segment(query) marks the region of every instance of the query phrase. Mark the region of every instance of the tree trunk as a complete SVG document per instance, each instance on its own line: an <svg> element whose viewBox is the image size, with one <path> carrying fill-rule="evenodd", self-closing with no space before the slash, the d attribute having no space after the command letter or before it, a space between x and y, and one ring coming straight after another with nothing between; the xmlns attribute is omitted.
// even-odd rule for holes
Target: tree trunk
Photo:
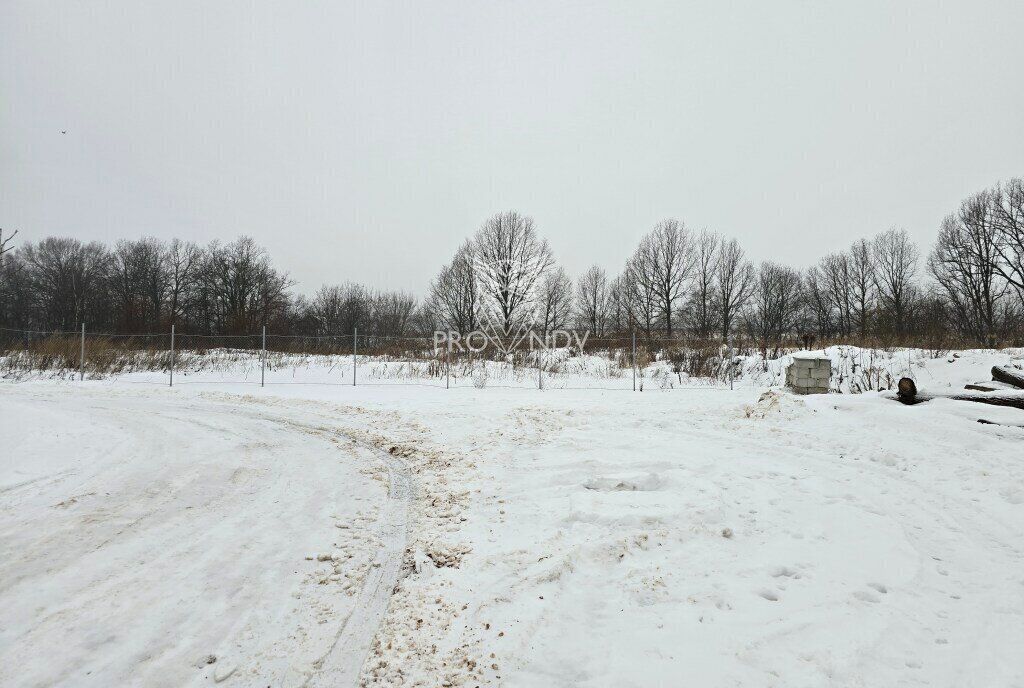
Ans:
<svg viewBox="0 0 1024 688"><path fill-rule="evenodd" d="M1020 371L1006 366L994 366L991 371L993 380L1000 381L1018 388L1024 389L1024 371Z"/></svg>
<svg viewBox="0 0 1024 688"><path fill-rule="evenodd" d="M993 392L946 394L929 394L918 391L913 381L908 378L902 378L899 382L897 395L893 398L908 406L929 401L935 399L942 398L960 401L967 401L992 405L1011 407L1024 410L1024 392L1007 392L999 393Z"/></svg>

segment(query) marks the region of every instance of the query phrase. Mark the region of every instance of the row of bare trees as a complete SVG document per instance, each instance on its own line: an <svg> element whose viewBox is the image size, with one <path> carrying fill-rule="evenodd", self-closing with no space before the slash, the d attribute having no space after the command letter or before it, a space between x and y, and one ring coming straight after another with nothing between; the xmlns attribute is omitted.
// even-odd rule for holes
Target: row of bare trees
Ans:
<svg viewBox="0 0 1024 688"><path fill-rule="evenodd" d="M898 338L909 333L911 314L925 293L917 281L920 259L919 252L904 230L890 229L871 240L860 238L846 251L827 255L804 273L804 285L808 323L805 327L824 337L865 339L868 335L892 335Z"/></svg>
<svg viewBox="0 0 1024 688"><path fill-rule="evenodd" d="M895 329L901 333L913 292L917 255L905 232L891 230L870 241L860 240L846 253L829 256L805 273L769 261L756 267L747 259L738 241L705 231L694 235L680 222L671 218L660 223L644 236L619 275L612 277L600 266L591 267L573 283L555 263L547 244L538 238L531 219L507 212L488 220L474 238L465 242L433 282L426 308L439 326L464 333L498 322L505 332L526 327L547 331L565 328L583 329L598 337L636 329L645 337L686 335L701 339L726 338L738 331L765 342L808 333L824 336L864 336L875 331L875 320L889 320L878 311L882 304L894 314ZM497 257L496 247L501 247L506 255Z"/></svg>
<svg viewBox="0 0 1024 688"><path fill-rule="evenodd" d="M333 337L349 336L358 330L364 334L386 337L404 337L422 332L421 314L414 296L404 292L376 292L361 285L349 282L342 285L321 287L310 300L302 296L296 298L291 309L294 316L286 333Z"/></svg>
<svg viewBox="0 0 1024 688"><path fill-rule="evenodd" d="M86 321L94 328L132 334L162 331L174 322L185 331L204 334L235 334L249 331L284 314L290 280L274 268L264 250L246 237L226 245L215 242L204 248L178 240L164 242L150 238L119 242L111 249L98 242L82 242L72 238L52 237L20 247L0 265L1 315L4 324L47 331L74 329Z"/></svg>
<svg viewBox="0 0 1024 688"><path fill-rule="evenodd" d="M253 333L266 323L278 334L345 336L357 328L362 333L392 337L424 335L439 329L468 333L483 328L511 338L529 330L583 329L597 339L634 330L644 337L690 337L702 340L723 340L738 333L767 347L796 337L863 342L873 338L897 344L927 339L989 346L1020 341L1024 335L1024 179L1014 179L971 196L942 222L934 248L924 258L904 230L894 229L854 241L847 250L827 255L805 271L768 261L754 266L737 240L706 231L694 232L675 219L665 219L644 235L617 275L595 265L572 281L530 218L512 210L489 217L440 270L423 302L404 292L378 292L353 283L322 287L310 297L291 294L292 280L273 266L265 250L248 238L201 247L187 242L150 239L118 242L113 248L61 237L13 247L13 234L0 234L0 326L53 330L75 329L81 322L124 333L165 331L172 322L183 332L211 335Z"/></svg>
<svg viewBox="0 0 1024 688"><path fill-rule="evenodd" d="M707 337L718 331L729 333L752 291L754 271L736 240L726 241L706 232L694 237L681 221L670 219L660 223L643 238L620 275L611 278L602 267L592 266L573 283L563 268L557 266L548 243L539 237L532 219L514 212L500 213L487 220L474 237L465 241L432 283L424 310L437 327L465 333L489 327L507 334L528 329L547 331L571 328L583 329L598 337L637 328L649 337L660 331L669 337L689 329Z"/></svg>
<svg viewBox="0 0 1024 688"><path fill-rule="evenodd" d="M68 331L88 322L91 330L124 334L165 333L173 323L181 334L222 335L254 334L265 324L276 332L307 335L349 335L357 325L399 337L410 331L416 301L411 295L400 293L378 293L353 284L322 288L311 298L290 295L291 279L273 266L266 251L247 236L227 244L215 242L205 247L175 239L167 243L153 238L118 242L112 249L95 242L49 237L37 243L28 243L0 258L0 325L42 331Z"/></svg>
<svg viewBox="0 0 1024 688"><path fill-rule="evenodd" d="M464 333L498 322L506 332L527 326L538 329L579 328L599 337L635 329L647 338L685 336L705 340L741 334L763 345L795 338L838 341L879 340L894 343L974 343L987 346L1020 341L1024 334L1024 180L1015 179L967 198L943 223L934 248L925 260L905 230L894 228L853 242L848 250L827 255L804 271L769 261L754 266L736 240L705 231L693 234L682 222L668 218L644 235L618 275L612 277L600 266L592 266L573 283L555 263L547 243L539 239L532 220L513 212L491 217L473 238L466 241L432 283L424 320Z"/></svg>

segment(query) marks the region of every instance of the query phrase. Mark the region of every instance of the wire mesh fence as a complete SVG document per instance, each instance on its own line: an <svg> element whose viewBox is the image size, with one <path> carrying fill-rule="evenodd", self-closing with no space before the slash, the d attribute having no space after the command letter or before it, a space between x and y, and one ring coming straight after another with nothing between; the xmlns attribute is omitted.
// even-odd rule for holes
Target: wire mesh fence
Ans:
<svg viewBox="0 0 1024 688"><path fill-rule="evenodd" d="M602 337L522 338L515 346L504 347L480 341L468 346L439 339L437 335L391 336L369 334L286 335L265 331L233 335L174 332L125 334L91 332L87 329L52 331L0 328L0 371L6 378L23 379L34 377L93 379L116 377L132 383L169 385L233 383L237 384L404 385L450 389L463 387L490 388L585 389L640 391L647 389L704 388L729 389L743 372L735 365L737 350L722 342L691 340L631 332Z"/></svg>

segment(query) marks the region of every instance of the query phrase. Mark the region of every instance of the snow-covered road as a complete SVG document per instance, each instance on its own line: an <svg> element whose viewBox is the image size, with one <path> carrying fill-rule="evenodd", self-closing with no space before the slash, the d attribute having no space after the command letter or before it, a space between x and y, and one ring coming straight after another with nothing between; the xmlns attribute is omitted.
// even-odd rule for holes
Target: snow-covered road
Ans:
<svg viewBox="0 0 1024 688"><path fill-rule="evenodd" d="M333 432L328 423L308 423L287 408L256 407L237 401L113 390L19 386L0 389L0 595L0 685L175 686L211 683L232 673L243 685L303 685L325 664L348 667L345 682L353 683L387 600L367 619L363 581L372 570L377 588L389 594L404 547L404 512L408 481L394 506L388 499L388 469L375 451ZM390 547L382 547L378 514L387 522ZM338 637L354 608L360 610L346 634Z"/></svg>

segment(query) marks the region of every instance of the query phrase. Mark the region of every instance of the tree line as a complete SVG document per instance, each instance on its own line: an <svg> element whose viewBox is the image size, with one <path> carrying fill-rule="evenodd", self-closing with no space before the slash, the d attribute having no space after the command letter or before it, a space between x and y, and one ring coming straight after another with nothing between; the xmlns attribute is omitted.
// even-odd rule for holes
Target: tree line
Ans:
<svg viewBox="0 0 1024 688"><path fill-rule="evenodd" d="M882 341L894 344L955 342L994 346L1024 340L1024 179L1014 179L972 195L942 222L932 249L924 256L903 229L892 229L854 241L847 250L827 255L805 270L767 260L755 266L736 239L706 231L694 232L676 219L663 220L645 234L617 274L595 265L572 280L530 218L514 211L495 214L459 246L449 263L441 268L423 299L402 291L378 291L352 282L322 287L311 296L293 293L294 283L250 237L202 246L179 240L129 239L110 246L58 236L14 246L14 235L0 233L0 327L50 331L74 330L85 321L91 330L125 334L166 332L173 323L179 332L206 335L255 334L264 324L276 334L331 337L362 333L384 337L426 336L439 328L464 334L487 327L509 334L515 331L588 330L593 338L611 337L634 331L647 339L688 337L712 342L740 336L765 348L798 338L809 341Z"/></svg>
<svg viewBox="0 0 1024 688"><path fill-rule="evenodd" d="M45 332L74 330L86 322L91 331L124 334L166 333L173 323L179 333L215 336L256 334L265 325L274 333L325 336L350 334L357 325L385 336L402 336L410 331L417 307L414 296L399 292L377 292L352 283L320 288L312 298L292 293L293 281L283 272L274 267L266 251L247 236L230 243L214 242L204 247L176 239L167 242L152 238L118 241L113 247L62 237L50 237L35 243L26 243L0 257L0 326Z"/></svg>

